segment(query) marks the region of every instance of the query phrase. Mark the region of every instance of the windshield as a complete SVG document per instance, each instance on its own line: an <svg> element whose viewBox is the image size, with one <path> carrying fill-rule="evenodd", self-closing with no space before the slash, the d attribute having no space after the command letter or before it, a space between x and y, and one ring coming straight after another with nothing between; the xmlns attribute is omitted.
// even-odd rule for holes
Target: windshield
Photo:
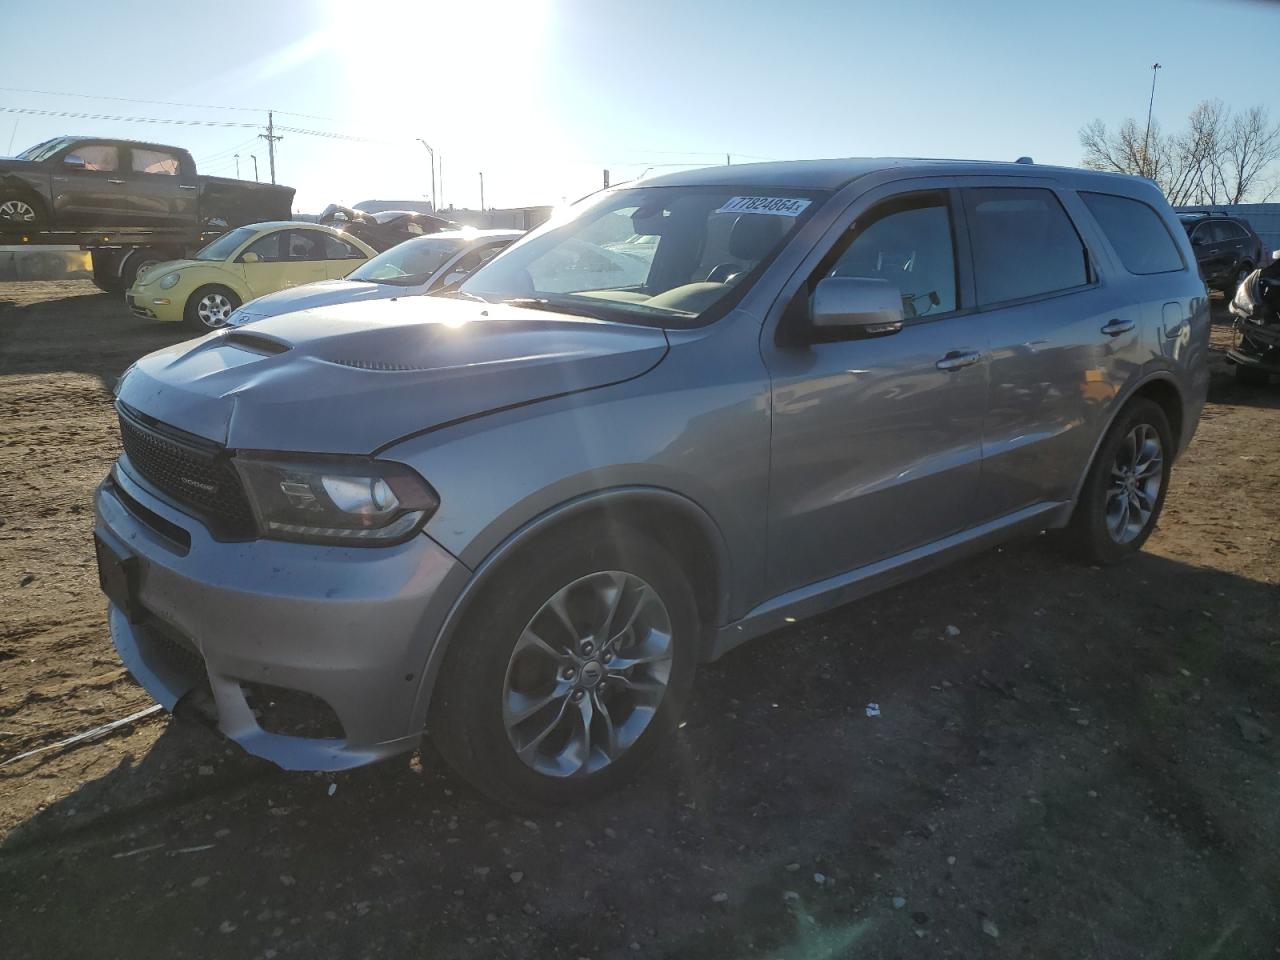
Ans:
<svg viewBox="0 0 1280 960"><path fill-rule="evenodd" d="M715 317L744 291L791 234L816 209L817 192L782 190L751 193L735 188L650 187L608 193L584 207L567 223L551 223L478 271L462 285L460 292L492 302L518 300L612 319L668 326L692 326Z"/></svg>
<svg viewBox="0 0 1280 960"><path fill-rule="evenodd" d="M195 255L195 259L205 261L223 261L229 258L241 244L253 237L257 231L254 227L245 227L237 228L219 237L204 247Z"/></svg>
<svg viewBox="0 0 1280 960"><path fill-rule="evenodd" d="M69 138L61 137L44 141L29 148L17 155L16 159L39 162L51 156L71 141Z"/></svg>
<svg viewBox="0 0 1280 960"><path fill-rule="evenodd" d="M403 286L416 286L424 283L465 246L467 241L460 239L425 238L406 241L369 260L346 277L350 280L356 280Z"/></svg>

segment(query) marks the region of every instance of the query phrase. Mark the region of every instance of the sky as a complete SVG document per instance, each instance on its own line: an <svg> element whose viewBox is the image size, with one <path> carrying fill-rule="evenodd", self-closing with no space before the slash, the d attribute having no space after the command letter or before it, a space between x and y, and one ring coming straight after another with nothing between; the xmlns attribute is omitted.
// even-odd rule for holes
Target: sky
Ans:
<svg viewBox="0 0 1280 960"><path fill-rule="evenodd" d="M253 177L253 153L262 179L268 179L267 144L256 136L273 108L277 124L329 134L284 133L277 146L277 181L297 187L295 211L314 214L331 202L351 204L368 199L431 199L428 142L436 153L442 206L477 207L482 173L487 207L560 204L597 189L607 168L614 183L675 168L767 159L892 155L1008 159L1030 154L1037 162L1079 164L1079 129L1093 119L1145 118L1154 62L1161 62L1153 114L1167 128L1176 128L1198 100L1219 98L1235 109L1264 104L1280 116L1280 98L1263 83L1280 25L1280 4L1246 0L1077 0L1070 4L1004 0L854 0L765 2L710 0L449 0L219 0L213 3L0 0L0 35L8 38L0 65L0 155L64 133L146 139L188 147L203 172L231 176ZM6 108L184 121L168 124L6 112Z"/></svg>

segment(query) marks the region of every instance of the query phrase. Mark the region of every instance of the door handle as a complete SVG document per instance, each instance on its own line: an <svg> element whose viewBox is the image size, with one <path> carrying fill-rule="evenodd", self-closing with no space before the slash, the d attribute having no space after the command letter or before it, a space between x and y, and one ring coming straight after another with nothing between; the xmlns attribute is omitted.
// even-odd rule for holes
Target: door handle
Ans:
<svg viewBox="0 0 1280 960"><path fill-rule="evenodd" d="M1134 327L1135 323L1131 320L1117 318L1110 321L1101 328L1101 332L1112 337L1131 331Z"/></svg>
<svg viewBox="0 0 1280 960"><path fill-rule="evenodd" d="M968 352L952 351L935 363L936 368L943 371L951 372L978 363L981 359L981 354L977 352Z"/></svg>
<svg viewBox="0 0 1280 960"><path fill-rule="evenodd" d="M180 184L179 189L186 190L190 190L194 191L198 188L194 185Z"/></svg>
<svg viewBox="0 0 1280 960"><path fill-rule="evenodd" d="M125 181L121 179L116 179L108 178L107 183L120 185L124 183Z"/></svg>

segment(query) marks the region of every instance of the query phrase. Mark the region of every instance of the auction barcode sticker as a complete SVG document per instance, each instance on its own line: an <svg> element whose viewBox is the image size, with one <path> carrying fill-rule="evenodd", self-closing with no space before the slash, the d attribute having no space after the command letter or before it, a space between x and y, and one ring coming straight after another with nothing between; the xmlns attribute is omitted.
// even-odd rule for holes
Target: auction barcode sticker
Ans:
<svg viewBox="0 0 1280 960"><path fill-rule="evenodd" d="M808 199L800 198L758 196L736 196L731 198L716 211L716 213L742 213L765 214L796 217L812 202Z"/></svg>

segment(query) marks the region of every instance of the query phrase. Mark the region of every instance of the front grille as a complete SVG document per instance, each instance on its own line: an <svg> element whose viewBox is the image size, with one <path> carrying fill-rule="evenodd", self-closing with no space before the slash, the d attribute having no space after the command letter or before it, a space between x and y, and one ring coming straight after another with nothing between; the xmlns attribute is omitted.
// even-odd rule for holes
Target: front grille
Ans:
<svg viewBox="0 0 1280 960"><path fill-rule="evenodd" d="M183 434L131 409L122 403L117 403L122 444L130 465L141 477L203 520L217 540L248 540L256 535L256 525L240 480L225 449L216 444Z"/></svg>

